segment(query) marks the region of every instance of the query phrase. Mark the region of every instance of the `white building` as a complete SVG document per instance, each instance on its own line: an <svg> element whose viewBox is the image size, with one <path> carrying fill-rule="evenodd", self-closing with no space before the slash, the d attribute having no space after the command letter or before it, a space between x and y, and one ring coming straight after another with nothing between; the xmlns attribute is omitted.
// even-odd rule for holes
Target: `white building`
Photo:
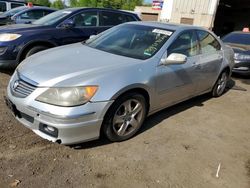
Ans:
<svg viewBox="0 0 250 188"><path fill-rule="evenodd" d="M241 30L245 27L250 27L250 0L164 0L163 7L158 19L159 21L175 23L179 23L195 25L205 27L214 30L217 34L222 35L231 31L236 30Z"/></svg>

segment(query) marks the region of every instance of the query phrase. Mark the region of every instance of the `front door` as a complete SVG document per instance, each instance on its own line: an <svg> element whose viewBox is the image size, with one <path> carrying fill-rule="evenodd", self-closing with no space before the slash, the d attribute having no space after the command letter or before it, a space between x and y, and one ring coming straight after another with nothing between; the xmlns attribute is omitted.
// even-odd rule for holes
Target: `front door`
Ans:
<svg viewBox="0 0 250 188"><path fill-rule="evenodd" d="M63 37L61 37L61 41L63 44L67 44L79 42L86 40L92 35L95 35L99 33L100 31L99 23L99 19L98 12L96 11L83 11L79 13L70 18L69 19L74 23L74 27L70 28L65 28L59 27L58 29L60 33L59 35Z"/></svg>
<svg viewBox="0 0 250 188"><path fill-rule="evenodd" d="M162 65L158 66L157 71L157 80L156 86L158 95L159 103L162 107L171 105L178 102L195 95L196 88L198 83L198 74L196 74L197 68L197 64L200 60L199 49L197 37L195 31L191 30L180 34L180 35L170 46L167 50L167 54L168 56L173 53L177 53L182 54L187 56L187 60L184 64L168 65Z"/></svg>

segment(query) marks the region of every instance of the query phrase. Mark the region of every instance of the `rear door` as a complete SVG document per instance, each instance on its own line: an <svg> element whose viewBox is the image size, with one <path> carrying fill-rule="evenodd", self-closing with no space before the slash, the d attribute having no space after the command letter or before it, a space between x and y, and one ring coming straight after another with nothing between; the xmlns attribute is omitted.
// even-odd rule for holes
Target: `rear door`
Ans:
<svg viewBox="0 0 250 188"><path fill-rule="evenodd" d="M103 10L101 11L100 12L100 26L101 31L103 31L117 25L127 22L133 21L137 21L137 19L129 14L124 13L120 12L109 11L107 10Z"/></svg>
<svg viewBox="0 0 250 188"><path fill-rule="evenodd" d="M192 96L195 95L197 85L199 81L199 75L195 74L196 70L196 63L200 61L199 49L197 36L194 30L190 30L182 33L174 41L167 50L167 56L173 53L183 54L187 56L187 60L184 64L166 65L161 65L157 67L157 91L159 98L159 103L162 107L172 105L170 104L176 103Z"/></svg>
<svg viewBox="0 0 250 188"><path fill-rule="evenodd" d="M197 30L197 33L199 40L201 52L200 61L198 66L200 70L196 72L199 74L200 80L199 86L197 88L197 92L199 93L207 91L212 87L217 78L222 64L223 58L223 52L220 44L216 38L213 35L206 31L202 30Z"/></svg>

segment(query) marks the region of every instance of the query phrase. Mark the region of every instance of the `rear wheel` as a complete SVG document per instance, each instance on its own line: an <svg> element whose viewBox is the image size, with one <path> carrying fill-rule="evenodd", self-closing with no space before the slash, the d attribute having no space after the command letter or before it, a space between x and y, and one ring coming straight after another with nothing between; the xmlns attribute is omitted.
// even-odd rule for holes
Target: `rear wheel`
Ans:
<svg viewBox="0 0 250 188"><path fill-rule="evenodd" d="M105 136L111 141L123 141L128 139L135 135L140 128L144 121L146 116L147 111L145 98L142 95L134 93L130 93L132 94L127 94L117 99L111 107L106 116L105 117L103 125L102 130Z"/></svg>
<svg viewBox="0 0 250 188"><path fill-rule="evenodd" d="M227 82L229 78L229 74L225 71L223 71L220 75L214 86L212 91L212 95L215 97L219 97L220 96L225 92L225 87L226 89Z"/></svg>
<svg viewBox="0 0 250 188"><path fill-rule="evenodd" d="M26 58L38 52L48 49L48 47L46 46L35 46L33 47L29 50L28 51L25 56L25 58Z"/></svg>

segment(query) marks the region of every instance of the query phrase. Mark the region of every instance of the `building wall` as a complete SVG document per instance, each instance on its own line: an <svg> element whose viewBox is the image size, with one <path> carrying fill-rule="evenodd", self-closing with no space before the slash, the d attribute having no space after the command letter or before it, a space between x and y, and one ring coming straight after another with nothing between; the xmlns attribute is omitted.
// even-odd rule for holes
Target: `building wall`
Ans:
<svg viewBox="0 0 250 188"><path fill-rule="evenodd" d="M140 18L144 21L158 21L159 19L159 15L161 11L159 10L153 10L152 7L142 6L136 6L134 10L134 12L135 12L140 15Z"/></svg>
<svg viewBox="0 0 250 188"><path fill-rule="evenodd" d="M165 0L164 2L165 6L163 6L163 9L160 18L161 21L166 21L174 23L184 23L188 24L188 23L193 25L200 26L208 28L212 28L213 26L214 19L219 1L220 0ZM166 17L165 15L168 15L164 12L167 11L170 15L169 11L171 11L171 16ZM172 4L167 1L173 1L173 3Z"/></svg>

